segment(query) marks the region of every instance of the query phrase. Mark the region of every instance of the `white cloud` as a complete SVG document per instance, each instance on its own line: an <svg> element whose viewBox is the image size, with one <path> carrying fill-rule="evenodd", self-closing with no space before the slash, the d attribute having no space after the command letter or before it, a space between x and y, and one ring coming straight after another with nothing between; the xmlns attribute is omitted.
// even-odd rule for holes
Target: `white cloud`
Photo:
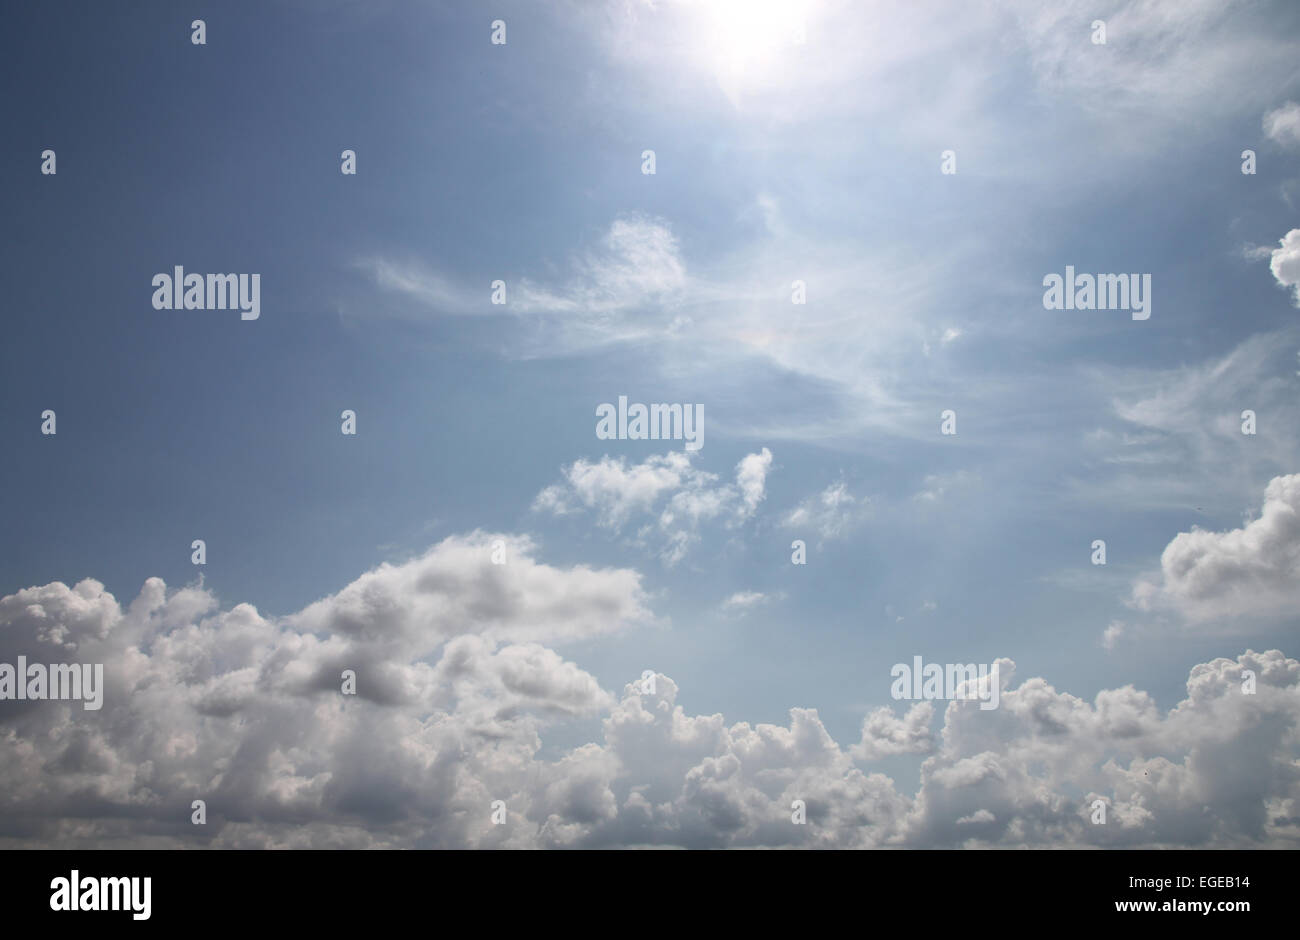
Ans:
<svg viewBox="0 0 1300 940"><path fill-rule="evenodd" d="M720 483L718 475L693 467L694 453L679 450L663 455L653 455L640 464L628 464L625 458L604 456L596 463L581 458L562 471L563 481L544 488L532 503L535 511L564 515L584 510L596 512L598 525L619 532L633 516L657 513L655 520L638 530L638 538L647 539L657 533L661 556L668 565L678 562L698 539L698 528L704 523L716 520L729 527L739 526L752 517L765 497L765 481L773 460L770 450L763 448L760 452L747 455L736 465L736 483Z"/></svg>
<svg viewBox="0 0 1300 940"><path fill-rule="evenodd" d="M775 846L865 847L1031 846L1296 846L1300 841L1300 784L1291 770L1300 728L1300 663L1275 651L1214 660L1191 669L1185 698L1165 714L1133 686L1099 691L1091 704L1033 677L1014 687L1014 662L999 659L1003 693L994 712L967 701L947 702L936 732L934 702L913 703L901 717L882 707L865 715L860 741L845 750L830 737L814 708L791 708L788 725L729 723L720 715L688 715L672 679L659 674L654 694L632 682L615 698L579 667L537 642L504 643L490 637L508 619L528 635L534 614L557 603L621 614L587 573L529 562L550 577L494 582L486 544L478 579L443 572L464 567L463 538L406 565L417 577L360 580L322 603L331 611L271 620L244 603L223 611L204 588L168 589L154 578L125 609L95 581L30 588L0 600L0 661L103 661L107 688L101 713L60 701L6 702L6 734L0 737L0 843L6 846L423 847ZM542 757L542 734L557 719L602 715L599 739ZM854 762L908 754L926 756L915 796ZM433 641L410 635L404 611L430 614ZM1108 801L1112 825L1092 826L1087 813L1094 798ZM357 669L358 697L339 694L339 669ZM493 827L487 809L495 798L506 801L511 823ZM188 824L193 799L207 801L208 826ZM356 595L364 595L377 630L357 624ZM807 803L808 825L790 824L791 802ZM1256 673L1255 694L1242 694L1242 672ZM441 610L465 622L458 631L439 624ZM624 613L640 606L630 583Z"/></svg>
<svg viewBox="0 0 1300 940"><path fill-rule="evenodd" d="M1270 258L1270 269L1278 284L1291 289L1296 306L1300 306L1300 227L1289 231L1281 240L1278 248L1272 250Z"/></svg>
<svg viewBox="0 0 1300 940"><path fill-rule="evenodd" d="M668 298L685 288L688 282L677 239L664 220L638 215L626 215L614 220L603 237L600 249L588 252L577 263L577 278L557 294L525 278L521 283L521 303L524 311L569 312L581 310L603 313L639 307L649 302Z"/></svg>
<svg viewBox="0 0 1300 940"><path fill-rule="evenodd" d="M1022 283L1008 287L988 239L956 236L952 225L939 243L925 227L896 224L885 238L858 236L852 206L834 198L862 169L837 129L866 120L888 132L890 152L938 153L941 140L963 140L962 172L1023 183L1027 175L1058 205L1086 204L1121 159L1131 175L1157 171L1174 138L1184 143L1191 127L1203 144L1221 118L1277 103L1257 100L1293 71L1293 46L1261 17L1241 16L1246 0L1133 0L1098 14L1090 0L967 5L958 11L922 4L870 5L834 0L812 4L806 45L781 49L780 64L738 101L709 91L717 75L716 42L701 42L698 3L630 3L570 12L600 60L575 109L621 140L634 137L622 104L635 94L644 105L686 109L701 126L741 110L739 128L798 125L799 135L763 135L761 160L818 167L821 186L775 179L755 188L745 174L729 174L724 238L689 238L684 218L618 214L590 241L558 246L510 285L510 304L490 308L485 283L465 289L487 313L537 317L527 330L491 332L493 344L515 358L564 355L617 343L632 344L659 368L704 379L773 370L807 380L830 400L814 417L767 407L731 417L756 438L856 440L864 429L920 438L931 426L916 401L947 382L987 399L979 408L1005 414L1038 376L1005 376L1007 387L984 369L978 386L950 370L929 370L922 348L965 344L974 320L952 322L953 298L972 294L1022 304ZM1067 132L1091 142L1045 161L1036 156ZM796 276L809 285L810 303L792 309L788 284ZM1089 24L1099 14L1108 20L1108 45L1089 43ZM1007 62L1031 80L1008 99ZM740 156L734 150L708 161L714 173ZM1013 207L999 225L1025 223L1024 207ZM758 27L750 21L726 32L724 44ZM1031 136L1009 150L1001 145L1010 130ZM1048 114L1039 107L1044 95L1059 104ZM1021 121L1027 107L1044 120ZM935 70L936 61L960 66Z"/></svg>
<svg viewBox="0 0 1300 940"><path fill-rule="evenodd" d="M1194 622L1224 617L1230 630L1233 618L1275 614L1294 614L1300 607L1300 473L1271 479L1266 488L1260 516L1239 529L1213 533L1196 527L1173 538L1161 555L1160 575L1140 580L1133 589L1133 602L1141 609L1172 607Z"/></svg>
<svg viewBox="0 0 1300 940"><path fill-rule="evenodd" d="M1300 703L1300 664L1275 651L1259 654L1248 651L1237 660L1219 659L1192 669L1187 698L1162 717L1148 695L1131 687L1100 691L1091 705L1034 678L1003 694L999 709L984 713L948 704L941 750L923 766L922 783L905 830L909 843L959 846L972 844L1145 846L1170 845L1294 845L1300 833L1293 822L1298 795L1293 782L1241 777L1242 760L1260 775L1280 771L1297 736L1291 715ZM1109 803L1112 825L1091 826L1087 806L1098 797ZM1254 669L1262 679L1257 696L1241 693L1242 669ZM982 828L959 822L983 811L995 818ZM1082 799L1063 798L1062 786L1078 786L1088 791Z"/></svg>
<svg viewBox="0 0 1300 940"><path fill-rule="evenodd" d="M1137 509L1168 508L1191 512L1198 508L1235 512L1242 499L1256 499L1260 481L1300 466L1300 439L1281 430L1300 424L1294 356L1300 341L1300 329L1292 326L1251 336L1226 353L1190 365L1167 369L1096 370L1095 386L1106 390L1115 414L1124 424L1088 435L1085 443L1094 461L1093 472L1068 484L1075 491L1109 506L1127 505ZM1249 409L1257 413L1259 433L1253 436L1242 435L1242 411Z"/></svg>
<svg viewBox="0 0 1300 940"><path fill-rule="evenodd" d="M1284 105L1267 113L1263 119L1263 128L1266 135L1271 139L1285 146L1300 146L1300 105L1295 102L1286 102Z"/></svg>
<svg viewBox="0 0 1300 940"><path fill-rule="evenodd" d="M846 483L839 481L829 486L820 493L807 498L785 515L782 521L785 527L796 530L811 529L824 541L843 537L852 531L868 518L871 508L869 498L855 498L849 491Z"/></svg>
<svg viewBox="0 0 1300 940"><path fill-rule="evenodd" d="M0 784L7 795L6 819L42 818L29 837L50 844L179 844L207 839L228 846L341 846L509 844L509 833L494 832L483 809L488 794L515 792L531 779L538 729L553 721L608 712L615 702L590 675L540 644L596 636L650 620L637 574L627 570L552 567L536 561L526 538L475 533L445 540L409 563L377 567L334 595L284 619L267 618L245 603L220 611L211 592L195 586L168 592L161 579L151 579L125 610L96 580L29 588L0 600L0 661L103 662L106 687L102 712L87 712L71 701L6 702L6 734L0 742ZM187 821L192 799L207 801L209 825L199 834ZM498 537L510 546L507 565L491 564L492 544ZM340 694L344 668L357 673L357 697ZM1 842L22 837L7 823Z"/></svg>
<svg viewBox="0 0 1300 940"><path fill-rule="evenodd" d="M443 315L461 315L482 313L486 311L499 312L500 308L488 306L491 295L485 290L477 294L417 262L396 260L379 257L368 257L356 261L352 267L365 273L383 290L416 300L422 306L430 308Z"/></svg>
<svg viewBox="0 0 1300 940"><path fill-rule="evenodd" d="M648 618L638 573L625 569L593 569L582 565L563 571L533 561L536 546L528 537L474 533L446 538L420 557L401 565L384 564L361 576L338 593L314 603L289 619L290 624L306 633L327 633L423 654L451 636L472 633L498 640L553 642L597 636ZM504 542L506 564L490 564L495 541Z"/></svg>
<svg viewBox="0 0 1300 940"><path fill-rule="evenodd" d="M633 514L649 512L663 495L686 488L704 491L717 476L691 467L691 454L676 450L665 455L653 455L641 464L628 465L625 458L602 457L596 464L581 458L562 471L565 482L546 487L534 502L534 509L563 514L582 508L597 511L599 525L618 531Z"/></svg>
<svg viewBox="0 0 1300 940"><path fill-rule="evenodd" d="M896 717L889 707L881 707L871 712L863 720L861 741L849 751L856 758L862 760L873 760L881 757L902 754L928 754L934 749L935 739L930 727L934 714L933 702L924 701L913 704L901 718Z"/></svg>
<svg viewBox="0 0 1300 940"><path fill-rule="evenodd" d="M1166 117L1186 113L1226 112L1241 101L1223 90L1230 87L1252 100L1261 97L1261 73L1277 74L1285 58L1283 37L1257 28L1257 24L1239 14L1247 0L1129 0L1102 12L1087 0L1066 0L1048 6L1025 0L1013 4L1038 82L1047 89L1068 95L1072 104L1091 109L1105 109L1123 114L1154 109ZM1099 17L1106 21L1106 46L1095 46L1090 43L1091 22ZM1129 54L1140 49L1145 55Z"/></svg>
<svg viewBox="0 0 1300 940"><path fill-rule="evenodd" d="M954 490L975 485L980 482L980 476L970 471L960 470L949 473L927 475L923 480L922 489L915 493L913 498L925 502L938 502Z"/></svg>
<svg viewBox="0 0 1300 940"><path fill-rule="evenodd" d="M506 280L505 304L494 304L489 284L468 285L418 262L376 257L361 258L352 266L366 273L380 289L411 301L440 315L527 316L545 320L545 336L528 339L541 345L526 348L517 344L510 352L518 356L572 351L609 343L670 334L690 323L675 311L689 288L694 303L712 296L706 285L691 285L677 238L665 220L631 212L614 218L596 245L573 257L569 278L546 284L527 276Z"/></svg>
<svg viewBox="0 0 1300 940"><path fill-rule="evenodd" d="M721 603L721 610L725 613L734 613L751 609L784 599L785 592L768 593L756 591L740 591L732 594Z"/></svg>
<svg viewBox="0 0 1300 940"><path fill-rule="evenodd" d="M765 492L765 481L772 464L772 453L765 447L761 452L748 455L741 460L737 467L737 484L741 492L747 514L752 514L764 498Z"/></svg>
<svg viewBox="0 0 1300 940"><path fill-rule="evenodd" d="M907 129L915 138L932 139L936 126L980 149L986 147L991 133L988 118L1008 92L1000 81L1009 65L1029 78L1023 83L1029 100L1052 99L1063 123L1092 117L1093 129L1119 135L1127 117L1140 113L1150 121L1129 146L1148 145L1151 138L1175 130L1189 113L1223 115L1243 106L1265 108L1276 87L1290 78L1294 55L1284 31L1270 30L1267 18L1244 15L1250 0L1121 0L1100 11L1091 0L1063 0L1050 4L1024 0L956 7L926 4L866 5L849 0L820 0L806 8L806 44L792 44L788 29L764 30L764 16L736 14L721 35L700 20L700 11L721 5L683 2L628 3L612 14L604 7L585 16L599 49L622 70L636 70L626 81L592 89L592 107L608 104L633 83L643 87L645 72L659 75L658 101L707 113L720 111L773 124L797 124L806 134L810 115L840 121L870 118ZM754 46L757 33L766 35L767 68L737 68L723 49L736 40ZM1107 22L1107 45L1092 45L1090 23L1101 16ZM936 62L950 63L941 75L928 74ZM907 119L925 103L924 117Z"/></svg>

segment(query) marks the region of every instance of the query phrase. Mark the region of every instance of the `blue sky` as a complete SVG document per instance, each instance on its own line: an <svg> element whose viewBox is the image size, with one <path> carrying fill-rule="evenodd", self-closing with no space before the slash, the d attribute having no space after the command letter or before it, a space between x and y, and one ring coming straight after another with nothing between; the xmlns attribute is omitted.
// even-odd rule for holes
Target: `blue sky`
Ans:
<svg viewBox="0 0 1300 940"><path fill-rule="evenodd" d="M853 743L868 711L888 705L892 663L1014 661L1017 682L1036 676L1083 700L1133 684L1166 712L1184 699L1193 668L1254 649L1297 655L1290 483L1276 485L1279 535L1252 530L1272 481L1300 472L1296 248L1282 243L1300 223L1298 7L1285 3L863 4L808 1L802 45L789 39L789 6L673 3L310 3L34 7L9 16L7 194L9 310L0 361L7 537L0 548L0 595L92 578L125 609L154 576L175 591L198 582L189 543L207 541L201 591L223 612L245 603L281 626L385 562L401 568L442 542L481 533L531 539L525 554L540 565L635 572L650 619L634 628L559 636L551 646L613 695L648 668L670 678L687 713L785 727L792 707L815 709L831 739ZM595 407L618 400L702 404L706 441L681 479L643 500L652 470L682 443L597 439ZM194 272L260 272L262 314L151 309L151 278L176 264ZM1044 310L1042 278L1065 270L1151 274L1152 317L1135 322L1125 310ZM607 703L541 735L560 755L599 734ZM1161 556L1180 534L1216 577L1189 584ZM877 757L909 797L927 752L919 747ZM736 466L769 452L753 505L745 502ZM553 486L571 511L557 514L538 496ZM358 435L340 434L341 410L357 411ZM791 540L807 540L808 564L791 565ZM1239 433L1241 410L1257 411L1258 434ZM57 175L39 175L43 149L57 151ZM39 434L44 409L56 410L58 435ZM206 19L207 44L189 42L193 18ZM339 173L343 149L357 152L356 176ZM1107 565L1090 563L1092 540L1107 541ZM957 435L939 434L944 409L957 412ZM500 277L510 300L493 307L489 284ZM1093 19L1107 20L1107 44L1091 42ZM504 46L488 41L496 18L508 23ZM446 651L434 646L409 659L434 665ZM807 304L791 304L792 281L807 282ZM1257 152L1258 173L1242 174L1242 150ZM957 173L940 173L942 151L956 151Z"/></svg>

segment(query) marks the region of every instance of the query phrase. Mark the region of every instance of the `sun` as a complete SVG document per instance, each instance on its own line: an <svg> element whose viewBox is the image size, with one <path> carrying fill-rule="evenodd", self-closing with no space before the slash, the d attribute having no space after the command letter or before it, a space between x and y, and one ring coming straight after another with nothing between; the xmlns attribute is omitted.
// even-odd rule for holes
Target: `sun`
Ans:
<svg viewBox="0 0 1300 940"><path fill-rule="evenodd" d="M700 0L701 51L726 82L734 84L765 78L776 72L791 48L804 42L808 7L808 0Z"/></svg>

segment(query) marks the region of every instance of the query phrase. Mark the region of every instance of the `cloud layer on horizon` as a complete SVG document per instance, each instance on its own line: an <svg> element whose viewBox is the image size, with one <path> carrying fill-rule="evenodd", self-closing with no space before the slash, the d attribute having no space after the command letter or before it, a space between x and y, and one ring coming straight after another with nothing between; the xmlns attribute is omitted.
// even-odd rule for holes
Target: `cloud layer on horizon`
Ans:
<svg viewBox="0 0 1300 940"><path fill-rule="evenodd" d="M103 710L88 713L76 701L6 702L0 713L0 844L11 846L429 847L762 846L909 847L979 846L1295 846L1300 839L1300 782L1293 771L1300 724L1300 663L1275 650L1216 659L1192 668L1185 699L1162 714L1148 694L1131 686L1100 691L1090 703L1032 677L1014 685L1015 663L1001 659L1002 705L990 713L969 702L917 702L900 715L887 706L865 714L860 740L843 747L829 736L815 708L791 708L788 728L686 713L673 680L658 674L653 692L634 681L615 694L551 647L654 624L635 571L545 565L529 538L477 532L449 538L405 564L381 566L298 613L272 620L245 603L226 609L201 585L170 590L155 577L124 607L94 579L29 588L0 600L0 662L103 662L107 686ZM543 757L544 730L571 719L600 719L600 739ZM859 764L900 753L925 756L917 791ZM1089 805L1099 797L1111 806L1108 825L1091 825ZM357 671L357 696L340 694L342 669ZM208 825L190 824L191 801L206 800ZM508 824L491 824L492 801L506 801ZM807 803L807 826L790 822L792 801ZM1242 673L1256 673L1257 693L1243 693ZM507 545L507 563L492 564L493 549Z"/></svg>

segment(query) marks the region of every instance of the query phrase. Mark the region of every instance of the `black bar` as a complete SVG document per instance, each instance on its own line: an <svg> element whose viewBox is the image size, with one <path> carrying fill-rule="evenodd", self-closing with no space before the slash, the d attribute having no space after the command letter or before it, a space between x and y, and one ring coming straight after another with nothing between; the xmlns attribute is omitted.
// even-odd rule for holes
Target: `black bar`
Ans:
<svg viewBox="0 0 1300 940"><path fill-rule="evenodd" d="M610 915L629 925L663 926L665 916L693 918L682 930L710 921L763 926L791 917L810 926L849 914L864 930L900 919L920 930L1010 930L1008 917L1031 917L1025 928L1101 922L1153 929L1198 921L1228 930L1261 917L1273 922L1295 910L1290 890L1296 856L1288 851L1030 851L698 852L176 851L10 851L1 855L6 921L68 926L74 916L80 927L99 925L130 929L241 928L262 925L333 930L413 917L439 933L451 927L446 917L462 913L493 932L516 922L532 931L565 925L592 930L591 914ZM52 911L53 879L68 878L75 868L81 884L98 877L150 877L149 919L135 919L125 899L118 911ZM1179 910L1186 903L1248 902L1247 910ZM1155 901L1154 911L1117 910L1118 903Z"/></svg>

